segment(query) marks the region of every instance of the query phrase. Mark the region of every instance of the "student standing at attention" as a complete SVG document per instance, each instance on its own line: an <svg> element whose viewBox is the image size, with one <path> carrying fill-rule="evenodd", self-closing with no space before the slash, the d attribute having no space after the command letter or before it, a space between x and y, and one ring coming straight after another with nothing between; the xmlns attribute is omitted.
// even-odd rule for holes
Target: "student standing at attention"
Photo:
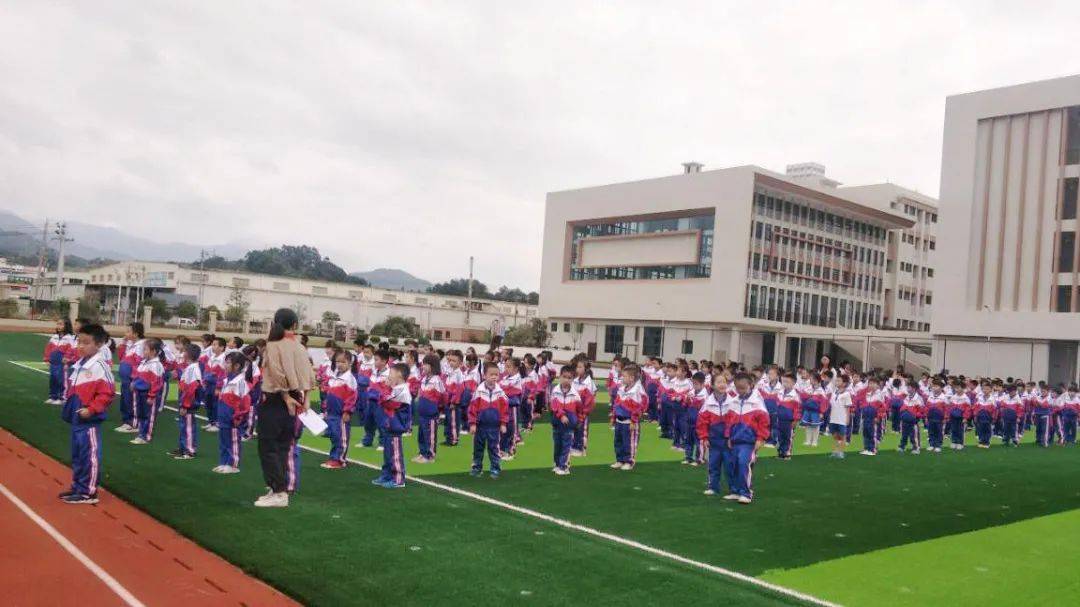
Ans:
<svg viewBox="0 0 1080 607"><path fill-rule="evenodd" d="M563 366L560 372L558 383L551 391L549 403L551 414L554 460L554 466L552 470L556 475L570 475L570 466L571 444L573 440L574 429L579 426L581 418L584 414L584 404L581 393L573 387L573 382L575 374L573 368L569 366Z"/></svg>
<svg viewBox="0 0 1080 607"><path fill-rule="evenodd" d="M854 405L851 393L848 389L850 381L846 375L837 375L834 380L834 390L830 398L829 428L834 440L834 447L830 457L841 459L845 457L844 451L846 447L846 441L851 410Z"/></svg>
<svg viewBox="0 0 1080 607"><path fill-rule="evenodd" d="M97 504L97 484L100 477L101 449L101 438L100 425L105 419L105 414L115 395L115 383L109 366L99 351L109 338L103 327L96 324L84 324L77 337L77 350L79 358L72 368L68 381L67 394L62 413L63 420L71 425L72 472L73 481L70 489L60 494L60 499L69 504Z"/></svg>
<svg viewBox="0 0 1080 607"><path fill-rule="evenodd" d="M723 418L729 446L730 468L734 473L734 498L729 495L726 499L734 499L742 504L750 504L753 498L752 473L758 451L770 435L769 414L761 395L753 389L752 377L744 373L740 373L735 376L734 381L737 394L728 398L723 405Z"/></svg>
<svg viewBox="0 0 1080 607"><path fill-rule="evenodd" d="M180 358L183 369L180 373L178 380L179 395L178 400L178 426L179 444L178 449L170 453L174 459L184 460L194 458L197 448L197 435L195 413L198 405L197 400L202 381L199 362L200 349L198 345L189 343L185 348Z"/></svg>
<svg viewBox="0 0 1080 607"><path fill-rule="evenodd" d="M501 435L505 433L509 415L509 400L499 384L500 369L493 364L484 368L484 382L479 385L474 393L467 412L471 434L473 435L473 461L470 473L473 477L481 475L483 468L483 458L485 450L488 454L492 478L498 478L501 473L499 442Z"/></svg>

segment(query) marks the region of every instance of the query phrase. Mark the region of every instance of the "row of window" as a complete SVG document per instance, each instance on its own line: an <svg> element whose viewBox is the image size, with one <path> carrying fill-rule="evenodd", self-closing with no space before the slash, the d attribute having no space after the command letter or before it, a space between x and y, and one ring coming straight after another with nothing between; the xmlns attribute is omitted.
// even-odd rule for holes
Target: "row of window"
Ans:
<svg viewBox="0 0 1080 607"><path fill-rule="evenodd" d="M930 323L926 322L920 322L903 319L897 319L895 323L895 328L899 330L917 331L928 332L930 329Z"/></svg>
<svg viewBox="0 0 1080 607"><path fill-rule="evenodd" d="M916 217L916 220L925 224L937 223L938 217L936 212L926 211L910 204L902 204L904 214L910 215ZM894 201L890 203L890 208L898 211L901 207L901 203Z"/></svg>
<svg viewBox="0 0 1080 607"><path fill-rule="evenodd" d="M783 281L787 278L792 278L800 285L836 290L839 286L845 293L854 288L854 295L880 296L882 286L881 269L886 256L881 250L814 235L755 220L751 228L754 248L765 252L752 252L748 260L751 277Z"/></svg>
<svg viewBox="0 0 1080 607"><path fill-rule="evenodd" d="M1078 185L1080 185L1080 178L1064 178L1062 189L1062 204L1060 212L1060 220L1077 219L1078 192Z"/></svg>
<svg viewBox="0 0 1080 607"><path fill-rule="evenodd" d="M936 240L932 237L921 238L907 232L902 232L902 241L907 244L912 244L917 249L921 249L925 251L932 250L936 250Z"/></svg>
<svg viewBox="0 0 1080 607"><path fill-rule="evenodd" d="M847 218L801 204L767 192L760 191L755 194L754 212L758 216L776 219L790 223L842 236L846 238L882 245L886 231L882 228L860 221Z"/></svg>
<svg viewBox="0 0 1080 607"><path fill-rule="evenodd" d="M907 262L900 262L900 271L903 272L909 273L916 278L932 278L934 274L933 268L922 267L918 265ZM887 269L891 271L891 266Z"/></svg>
<svg viewBox="0 0 1080 607"><path fill-rule="evenodd" d="M881 309L879 305L787 289L751 284L747 290L744 313L746 317L787 323L836 328L864 329L871 326L879 326L881 318Z"/></svg>
<svg viewBox="0 0 1080 607"><path fill-rule="evenodd" d="M925 293L919 295L913 290L901 287L897 291L897 295L898 299L916 304L930 305L932 302L932 295Z"/></svg>
<svg viewBox="0 0 1080 607"><path fill-rule="evenodd" d="M549 333L557 333L559 330L559 322L550 322L550 326ZM571 333L571 322L564 322L562 325L562 332ZM579 333L579 334L583 331L584 325L583 323L574 323L574 332Z"/></svg>
<svg viewBox="0 0 1080 607"><path fill-rule="evenodd" d="M572 234L569 267L569 280L660 280L694 278L708 278L711 274L711 264L714 233L714 213L661 219L640 220L628 219L574 226ZM594 268L578 268L581 240L589 237L656 233L687 230L699 230L701 234L696 264L635 267L625 266Z"/></svg>
<svg viewBox="0 0 1080 607"><path fill-rule="evenodd" d="M764 275L777 273L803 279L814 279L810 283L819 281L852 287L857 291L865 291L871 294L880 293L882 282L879 277L858 273L852 278L853 273L847 269L828 267L818 264L764 254L754 252L750 256L750 266L753 277L758 277L759 272Z"/></svg>

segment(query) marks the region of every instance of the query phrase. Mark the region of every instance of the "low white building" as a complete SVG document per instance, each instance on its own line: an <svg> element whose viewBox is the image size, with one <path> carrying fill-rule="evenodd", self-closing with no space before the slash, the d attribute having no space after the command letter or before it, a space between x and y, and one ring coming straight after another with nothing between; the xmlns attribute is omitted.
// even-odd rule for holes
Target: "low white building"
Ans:
<svg viewBox="0 0 1080 607"><path fill-rule="evenodd" d="M223 312L230 306L230 298L239 297L248 304L248 321L268 322L278 308L287 307L299 310L305 324L318 323L324 312L336 312L343 323L366 330L390 316L402 316L417 322L426 333L438 339L459 339L464 332L478 332L489 329L496 321L507 327L516 326L536 317L537 307L532 305L431 294L396 291L352 284L244 272L204 269L184 264L156 262L126 261L88 270L87 290L97 294L106 314L118 318L118 323L130 316L138 302L154 297L161 298L172 304L185 300L194 302L202 308L214 306Z"/></svg>

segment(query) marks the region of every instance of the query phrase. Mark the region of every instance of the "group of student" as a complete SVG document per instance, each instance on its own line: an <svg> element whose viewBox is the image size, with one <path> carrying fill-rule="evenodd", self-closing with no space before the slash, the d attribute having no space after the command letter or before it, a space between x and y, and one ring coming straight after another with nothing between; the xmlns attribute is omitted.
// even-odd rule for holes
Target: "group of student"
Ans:
<svg viewBox="0 0 1080 607"><path fill-rule="evenodd" d="M890 373L854 371L848 363L835 369L826 355L817 369L800 367L792 372L773 366L748 369L737 363L648 359L640 366L625 358L613 360L607 379L615 456L611 469L633 471L643 423L656 423L660 435L692 466L707 465L706 493L748 505L753 500L753 468L760 448L777 448L779 460L791 459L796 427L806 428L804 446L816 447L823 431L833 437L832 457L842 459L853 435L862 434L862 455L876 455L885 431L900 433L900 452L920 453L925 430L931 452L941 452L947 434L951 449L964 449L966 431L974 429L977 447L988 448L994 435L1007 445L1017 445L1025 432L1034 430L1036 445L1075 444L1080 401L1077 387L925 374L918 380L898 369ZM473 349L442 351L412 342L404 351L359 342L352 350L329 341L316 373L330 450L323 469L345 469L354 425L364 433L356 447L376 447L383 452L383 468L373 484L391 489L405 486L404 439L416 435L416 465L435 462L440 447L456 447L464 434L473 436L471 475L482 475L486 454L490 476L499 478L503 460L512 460L537 421L546 413L552 426L553 474L570 475L571 459L588 453L590 416L597 400L591 362L581 353L559 368L548 351L516 358L511 348L490 349L481 356ZM119 363L121 424L115 431L135 434L132 445L149 445L172 378L177 378L179 445L168 453L178 460L196 457L199 430L219 434L217 474L239 472L241 445L251 437L259 409L264 339L251 344L207 334L197 344L178 336L169 347L157 338L146 338L142 324L132 323L122 341L112 340L99 325L81 322L77 334L65 320L45 347L50 379L48 404L64 404L63 418L73 424L74 487L60 497L75 504L94 502L100 454L99 426L115 391L111 373L114 349ZM298 488L301 425L297 420L288 473L290 493ZM199 428L195 413L202 408L208 421Z"/></svg>

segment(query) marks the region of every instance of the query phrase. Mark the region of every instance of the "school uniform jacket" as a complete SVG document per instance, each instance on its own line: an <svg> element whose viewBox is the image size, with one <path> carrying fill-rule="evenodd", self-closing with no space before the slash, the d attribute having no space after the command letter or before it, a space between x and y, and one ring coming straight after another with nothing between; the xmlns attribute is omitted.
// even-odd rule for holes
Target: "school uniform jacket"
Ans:
<svg viewBox="0 0 1080 607"><path fill-rule="evenodd" d="M900 409L900 413L901 419L911 422L925 418L926 412L926 407L921 396L912 391L905 400Z"/></svg>
<svg viewBox="0 0 1080 607"><path fill-rule="evenodd" d="M229 407L233 413L233 424L239 424L244 420L251 407L251 400L249 387L244 373L237 373L231 377L227 376L221 388L219 402Z"/></svg>
<svg viewBox="0 0 1080 607"><path fill-rule="evenodd" d="M586 375L584 378L575 377L572 381L572 388L578 392L582 403L583 410L583 414L587 415L593 411L595 405L597 388L591 376Z"/></svg>
<svg viewBox="0 0 1080 607"><path fill-rule="evenodd" d="M77 357L76 340L74 335L67 334L62 336L54 334L50 338L45 347L44 351L43 360L52 364L72 363Z"/></svg>
<svg viewBox="0 0 1080 607"><path fill-rule="evenodd" d="M693 383L689 378L683 379L672 378L669 382L668 389L668 400L684 407L687 405L687 401L693 392Z"/></svg>
<svg viewBox="0 0 1080 607"><path fill-rule="evenodd" d="M523 394L523 389L522 376L518 373L512 373L506 375L499 383L500 387L502 388L508 399L512 400L516 399L520 401Z"/></svg>
<svg viewBox="0 0 1080 607"><path fill-rule="evenodd" d="M181 374L178 382L179 390L179 400L178 404L182 411L190 410L196 408L196 402L197 394L202 382L202 375L198 362L193 362L186 367Z"/></svg>
<svg viewBox="0 0 1080 607"><path fill-rule="evenodd" d="M449 368L443 373L442 380L445 387L447 402L453 405L466 405L461 401L464 391L464 377L460 369Z"/></svg>
<svg viewBox="0 0 1080 607"><path fill-rule="evenodd" d="M926 410L926 417L928 421L940 422L945 420L948 415L949 404L949 397L943 393L935 395L931 393L925 396Z"/></svg>
<svg viewBox="0 0 1080 607"><path fill-rule="evenodd" d="M887 395L884 390L878 390L871 393L868 389L863 399L860 409L860 413L863 420L880 420L884 418L888 409L888 400Z"/></svg>
<svg viewBox="0 0 1080 607"><path fill-rule="evenodd" d="M69 423L79 422L84 423L99 422L105 420L105 412L115 396L115 383L109 366L100 352L93 356L76 361L69 374L65 401L61 415L63 420ZM78 418L77 411L82 408L87 408L91 414L89 418L85 420Z"/></svg>
<svg viewBox="0 0 1080 607"><path fill-rule="evenodd" d="M406 381L411 395L415 398L418 396L423 377L422 369L420 365L415 365L410 368L409 375Z"/></svg>
<svg viewBox="0 0 1080 607"><path fill-rule="evenodd" d="M579 420L586 414L585 408L581 393L572 386L565 391L557 384L552 390L550 394L549 405L551 409L552 419L559 419L565 415L572 415Z"/></svg>
<svg viewBox="0 0 1080 607"><path fill-rule="evenodd" d="M482 381L481 375L477 367L459 369L462 377L462 386L463 392L467 391L470 394L475 391L477 387Z"/></svg>
<svg viewBox="0 0 1080 607"><path fill-rule="evenodd" d="M726 425L723 417L721 404L717 399L714 392L709 391L699 411L695 429L697 437L703 441L708 441L712 444L721 445L726 442ZM722 397L726 402L727 395Z"/></svg>
<svg viewBox="0 0 1080 607"><path fill-rule="evenodd" d="M493 388L489 388L486 382L480 384L474 392L471 401L468 406L467 415L469 424L487 427L497 426L507 423L509 418L509 400L506 394L498 384Z"/></svg>
<svg viewBox="0 0 1080 607"><path fill-rule="evenodd" d="M765 441L770 435L770 422L769 415L760 392L754 390L745 398L739 395L728 397L722 405L722 414L726 429L726 436L734 444L752 444L759 440Z"/></svg>
<svg viewBox="0 0 1080 607"><path fill-rule="evenodd" d="M959 392L954 394L948 399L947 412L947 417L953 419L961 419L965 420L971 418L971 403L969 398L964 392Z"/></svg>
<svg viewBox="0 0 1080 607"><path fill-rule="evenodd" d="M350 372L336 373L331 371L325 379L324 398L325 396L324 411L336 415L351 414L355 409L359 394L355 376Z"/></svg>
<svg viewBox="0 0 1080 607"><path fill-rule="evenodd" d="M780 414L780 409L790 412L790 420L798 420L801 415L801 411L802 399L797 390L793 389L789 390L785 390L781 387L775 396L778 407L778 414Z"/></svg>
<svg viewBox="0 0 1080 607"><path fill-rule="evenodd" d="M447 403L447 389L439 375L423 376L418 391L418 398L423 399L434 404L440 411L444 409Z"/></svg>
<svg viewBox="0 0 1080 607"><path fill-rule="evenodd" d="M155 357L141 361L132 377L131 385L134 390L140 392L146 392L148 400L153 401L160 393L164 384L164 367L159 358Z"/></svg>
<svg viewBox="0 0 1080 607"><path fill-rule="evenodd" d="M1011 395L1006 394L998 403L998 409L999 415L1003 418L1012 417L1019 418L1023 416L1023 403L1018 395Z"/></svg>
<svg viewBox="0 0 1080 607"><path fill-rule="evenodd" d="M623 423L630 422L635 423L639 421L641 415L648 407L648 396L640 382L636 382L632 387L622 390L617 396L612 408L615 421L619 423Z"/></svg>

